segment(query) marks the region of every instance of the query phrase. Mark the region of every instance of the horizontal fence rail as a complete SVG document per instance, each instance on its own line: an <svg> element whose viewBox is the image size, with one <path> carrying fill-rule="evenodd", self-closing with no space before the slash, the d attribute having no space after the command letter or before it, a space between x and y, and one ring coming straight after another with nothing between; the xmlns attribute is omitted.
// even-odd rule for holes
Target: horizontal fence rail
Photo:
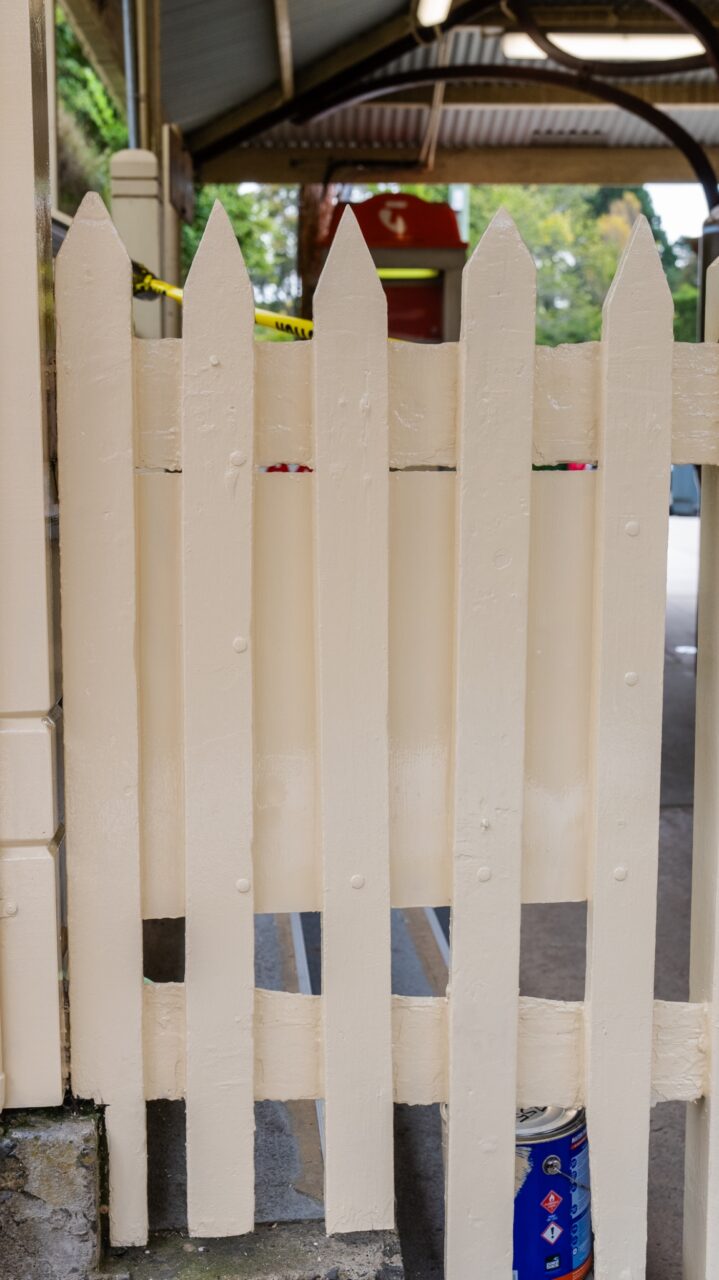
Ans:
<svg viewBox="0 0 719 1280"><path fill-rule="evenodd" d="M329 1232L385 1228L393 1223L392 1103L448 1102L447 1278L511 1278L515 1106L588 1106L598 1280L639 1280L644 1274L649 1107L659 1100L698 1102L687 1165L704 1206L719 1153L706 1100L713 1081L716 861L713 750L715 677L699 653L708 710L699 741L707 761L699 929L691 1003L654 1001L653 977L667 522L670 461L719 465L719 347L673 345L670 300L648 224L638 221L605 305L602 341L551 350L534 347L534 266L507 214L497 215L464 273L461 341L436 347L387 342L385 301L352 214L345 214L318 288L312 344L254 344L251 289L229 221L216 206L187 282L183 340L133 339L129 262L100 200L87 196L63 247L56 272L73 1090L107 1105L112 1240L143 1244L147 1233L145 1101L186 1099L190 1233L239 1234L253 1227L253 1107L256 1100L326 1100L325 1212ZM589 901L588 986L585 1004L517 998L521 902ZM323 996L254 988L253 914L312 910L323 915ZM448 996L411 998L391 994L389 908L453 905ZM185 983L142 983L142 919L186 917ZM688 1279L701 1280L715 1225L699 1209ZM707 650L719 589L704 549ZM560 461L594 462L595 471L532 471ZM299 475L265 471L280 462L310 468Z"/></svg>

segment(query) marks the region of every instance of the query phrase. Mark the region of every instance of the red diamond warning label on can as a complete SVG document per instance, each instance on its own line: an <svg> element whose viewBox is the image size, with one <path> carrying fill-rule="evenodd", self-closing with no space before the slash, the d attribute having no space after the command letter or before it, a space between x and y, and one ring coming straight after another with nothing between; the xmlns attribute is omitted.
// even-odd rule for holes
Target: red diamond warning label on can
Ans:
<svg viewBox="0 0 719 1280"><path fill-rule="evenodd" d="M556 1213L563 1199L556 1191L552 1189L547 1194L541 1202L541 1205L549 1215Z"/></svg>

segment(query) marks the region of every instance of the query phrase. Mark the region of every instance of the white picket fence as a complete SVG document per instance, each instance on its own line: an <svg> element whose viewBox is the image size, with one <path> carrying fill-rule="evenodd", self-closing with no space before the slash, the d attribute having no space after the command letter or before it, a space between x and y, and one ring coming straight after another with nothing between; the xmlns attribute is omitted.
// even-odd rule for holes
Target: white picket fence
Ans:
<svg viewBox="0 0 719 1280"><path fill-rule="evenodd" d="M144 1243L148 1231L145 1100L186 1098L189 1230L204 1237L247 1232L254 1226L253 1111L255 1099L326 1099L325 1210L329 1233L391 1227L394 1215L392 1104L448 1101L447 1280L511 1280L515 1106L587 1104L598 1280L639 1280L645 1273L649 1106L660 1098L689 1101L686 1278L719 1276L719 1111L703 1101L718 1084L717 915L719 652L719 345L673 345L671 300L648 224L639 221L605 304L602 343L535 349L533 264L508 216L498 214L464 272L462 340L436 347L387 342L384 294L352 215L345 214L317 292L312 344L254 344L251 287L228 219L215 207L186 286L183 340L133 339L129 261L99 198L86 197L57 263L59 454L73 1091L107 1105L113 1242ZM705 465L695 906L692 1003L654 1002L653 985L669 460ZM518 998L521 903L589 900L586 1003ZM322 910L323 996L254 989L253 913ZM390 908L452 904L451 995L404 999L390 991ZM186 982L143 985L142 918L186 917ZM532 471L532 462L598 461L596 472ZM264 473L277 462L309 464L312 474Z"/></svg>

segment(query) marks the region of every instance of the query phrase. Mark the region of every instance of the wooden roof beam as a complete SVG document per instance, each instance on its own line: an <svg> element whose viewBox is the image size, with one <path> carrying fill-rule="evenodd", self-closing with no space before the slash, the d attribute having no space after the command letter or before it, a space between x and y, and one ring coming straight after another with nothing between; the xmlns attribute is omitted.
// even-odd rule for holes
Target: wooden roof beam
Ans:
<svg viewBox="0 0 719 1280"><path fill-rule="evenodd" d="M294 65L291 28L288 0L274 0L274 15L281 85L283 98L287 100L292 98L295 92L294 81Z"/></svg>
<svg viewBox="0 0 719 1280"><path fill-rule="evenodd" d="M685 158L672 147L621 147L536 144L530 147L493 147L437 150L432 176L433 182L504 183L596 183L602 185L637 185L647 182L689 182L695 179ZM357 146L349 151L326 148L296 148L240 147L209 160L197 174L199 181L226 182L308 183L329 181L356 182L392 181L409 182L421 179L421 171L406 168L416 159L416 151ZM719 169L719 148L708 148L708 156Z"/></svg>

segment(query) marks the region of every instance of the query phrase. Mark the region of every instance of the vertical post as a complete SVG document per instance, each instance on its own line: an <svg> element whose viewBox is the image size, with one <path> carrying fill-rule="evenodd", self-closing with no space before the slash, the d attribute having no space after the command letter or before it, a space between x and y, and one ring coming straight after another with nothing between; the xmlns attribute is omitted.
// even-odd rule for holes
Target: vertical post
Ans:
<svg viewBox="0 0 719 1280"><path fill-rule="evenodd" d="M458 420L453 861L446 1237L447 1280L465 1280L474 1275L510 1280L512 1265L523 794L534 356L535 267L509 215L500 209L464 271Z"/></svg>
<svg viewBox="0 0 719 1280"><path fill-rule="evenodd" d="M143 1244L147 1237L146 1138L142 1040L143 953L141 915L137 645L137 579L130 262L100 197L88 193L78 210L57 261L59 466L61 511L61 579L64 677L66 810L68 849L68 911L73 1089L77 1095L105 1102L110 1165L110 1233L114 1245Z"/></svg>
<svg viewBox="0 0 719 1280"><path fill-rule="evenodd" d="M328 232L332 215L336 188L335 184L302 184L298 190L297 270L301 287L301 315L308 319L312 318L314 296L322 266L320 243Z"/></svg>
<svg viewBox="0 0 719 1280"><path fill-rule="evenodd" d="M648 1154L650 1107L665 599L671 433L672 302L650 226L643 217L637 222L606 299L603 313L598 485L596 499L594 647L592 678L591 794L589 824L590 851L586 1019L587 1097L597 1280L641 1280L645 1273Z"/></svg>
<svg viewBox="0 0 719 1280"><path fill-rule="evenodd" d="M253 825L252 614L254 304L252 289L232 227L221 205L215 205L186 283L182 386L183 473L183 613L185 738L187 1117L188 1219L192 1235L222 1236L251 1231L254 1224L254 916L252 846Z"/></svg>
<svg viewBox="0 0 719 1280"><path fill-rule="evenodd" d="M714 206L703 223L699 246L698 275L699 293L698 297L697 336L699 341L710 340L705 334L705 328L708 323L710 311L714 312L714 304L709 297L708 273L711 266L719 256L719 206Z"/></svg>
<svg viewBox="0 0 719 1280"><path fill-rule="evenodd" d="M391 1030L388 743L388 581L389 481L387 402L387 326L385 297L353 213L343 215L315 296L316 329L313 344L315 391L315 576L318 761L318 833L323 869L323 977L326 1123L325 1212L328 1233L388 1228L394 1220Z"/></svg>
<svg viewBox="0 0 719 1280"><path fill-rule="evenodd" d="M716 943L719 911L719 468L705 464L702 468L696 716L695 797L692 878L690 1001L707 1001L709 1012L709 1058L711 1073L707 1097L687 1107L684 1219L684 1280L715 1280L719 1275L719 1217L716 1210L719 1194L719 1107L715 1101L719 1095L719 948ZM713 260L706 273L705 341L719 342L719 260Z"/></svg>
<svg viewBox="0 0 719 1280"><path fill-rule="evenodd" d="M174 126L165 124L162 127L162 208L163 214L162 255L162 278L170 283L179 285L181 272L181 218L173 200L173 155L175 147L179 147ZM179 337L181 328L181 308L177 302L166 298L162 303L164 315L163 326L164 335L170 337Z"/></svg>
<svg viewBox="0 0 719 1280"><path fill-rule="evenodd" d="M51 306L50 214L45 106L36 102L37 91L45 84L43 0L33 0L29 11L27 0L10 0L2 6L0 22L0 154L8 195L0 204L0 509L0 714L47 713L54 703L46 497L49 487L46 405L48 351L43 317Z"/></svg>
<svg viewBox="0 0 719 1280"><path fill-rule="evenodd" d="M55 0L44 0L45 10L46 58L47 99L48 111L49 196L52 210L59 209L58 167L57 108L56 43L55 26Z"/></svg>
<svg viewBox="0 0 719 1280"><path fill-rule="evenodd" d="M130 257L140 263L159 276L162 268L162 218L158 159L152 152L140 150L122 150L113 155L111 161L111 180L112 214L114 222ZM136 335L145 338L157 338L162 336L162 307L159 300L137 300L133 302L133 315Z"/></svg>
<svg viewBox="0 0 719 1280"><path fill-rule="evenodd" d="M55 780L50 753L32 780L22 767L29 726L38 741L47 735L46 718L55 704L50 567L50 481L48 451L47 399L50 322L52 316L44 0L8 0L0 6L0 168L5 196L0 202L0 533L0 728L6 760L53 807ZM38 850L5 848L0 857L14 862L13 877L32 886ZM55 1052L48 1055L44 1070L48 1100L59 1101L62 1093L58 1017ZM1 946L6 967L12 961L13 918L0 916ZM36 930L53 930L50 954L58 955L55 914L35 920ZM8 1038L3 1046L0 1026L0 1108L3 1094L3 1047L7 1070L14 1049ZM0 845L11 845L16 834L26 842L38 834L34 829L0 835ZM32 1041L33 1019L27 1015L33 999L30 990L24 1023ZM27 926L27 916L17 916L21 930ZM57 969L52 975L57 1002ZM0 1008L0 1023L9 1023ZM19 911L30 909L20 900Z"/></svg>

